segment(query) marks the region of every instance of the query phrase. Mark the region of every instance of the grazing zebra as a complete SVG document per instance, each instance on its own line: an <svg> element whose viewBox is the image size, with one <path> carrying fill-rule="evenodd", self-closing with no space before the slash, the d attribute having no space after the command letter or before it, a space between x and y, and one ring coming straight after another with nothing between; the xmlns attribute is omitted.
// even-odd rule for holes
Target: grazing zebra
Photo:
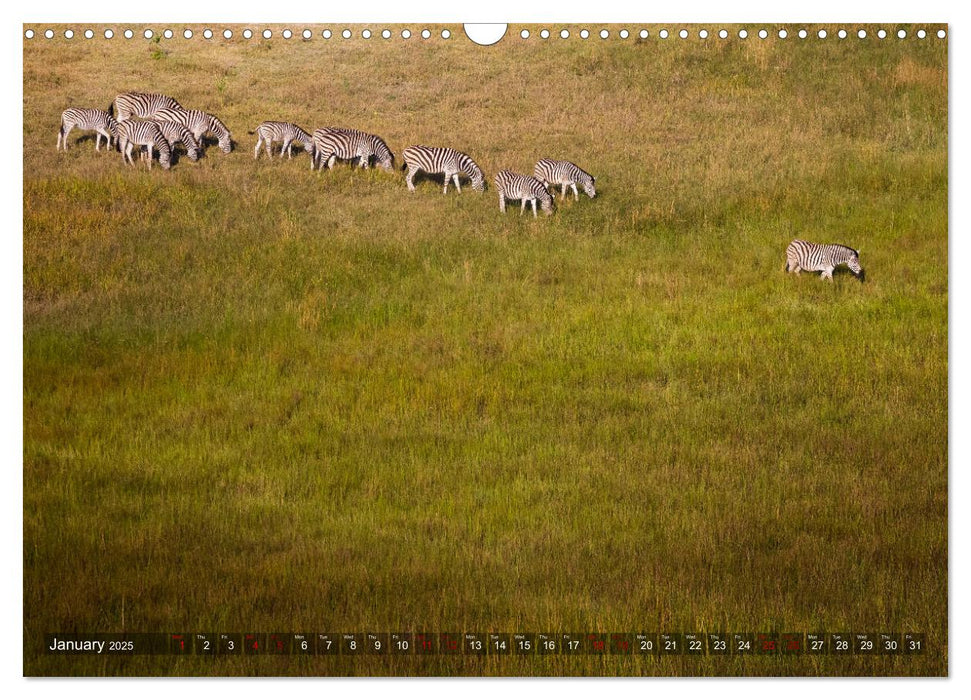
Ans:
<svg viewBox="0 0 971 700"><path fill-rule="evenodd" d="M163 109L182 109L181 105L172 97L157 93L128 92L117 95L109 110L110 114L114 109L114 117L119 123L133 116L143 118L153 117L159 111Z"/></svg>
<svg viewBox="0 0 971 700"><path fill-rule="evenodd" d="M169 109L163 109L153 113L153 119L178 123L187 128L196 140L201 142L202 136L207 133L211 133L218 139L219 147L224 153L230 153L232 149L232 140L230 132L218 118L210 114L197 110Z"/></svg>
<svg viewBox="0 0 971 700"><path fill-rule="evenodd" d="M590 198L594 198L596 194L595 187L595 178L571 162L546 159L542 159L535 164L534 175L546 186L560 184L562 197L565 198L567 187L571 187L575 196L575 200L579 200L576 183L580 183L585 192Z"/></svg>
<svg viewBox="0 0 971 700"><path fill-rule="evenodd" d="M524 211L528 202L532 203L534 219L537 215L537 200L539 200L541 207L548 215L552 213L553 200L551 195L542 182L534 177L520 174L507 170L501 170L495 177L495 182L499 195L500 212L505 212L505 203L507 199L513 200L520 199L522 203L521 210L521 216Z"/></svg>
<svg viewBox="0 0 971 700"><path fill-rule="evenodd" d="M838 244L821 245L797 239L789 244L786 253L787 261L785 270L798 275L802 269L811 272L821 271L821 279L828 279L832 281L833 271L838 266L844 264L859 278L861 282L865 281L865 274L859 262L859 251L844 245Z"/></svg>
<svg viewBox="0 0 971 700"><path fill-rule="evenodd" d="M314 151L313 137L300 127L293 123L274 121L264 121L253 131L247 132L251 135L258 134L258 140L255 147L254 158L258 159L261 145L265 145L265 149L268 157L272 157L272 142L277 141L283 141L280 155L282 159L285 151L288 157L292 158L292 142L297 141L302 142L304 150L310 154L313 167Z"/></svg>
<svg viewBox="0 0 971 700"><path fill-rule="evenodd" d="M169 169L171 165L171 147L159 127L154 122L128 120L118 124L118 143L123 155L123 159L130 164L135 165L131 155L134 146L148 146L148 168L151 169L152 165L153 147L159 151L159 161L164 169Z"/></svg>
<svg viewBox="0 0 971 700"><path fill-rule="evenodd" d="M393 170L394 156L384 140L375 135L353 129L328 127L316 130L313 135L315 157L311 163L311 169L324 166L330 169L336 159L348 160L359 159L360 167L364 169L369 168L371 156L375 158L377 165L388 171Z"/></svg>
<svg viewBox="0 0 971 700"><path fill-rule="evenodd" d="M194 162L198 160L201 155L202 150L200 145L191 132L184 126L178 123L159 120L148 120L158 126L162 134L169 144L170 148L174 150L175 146L180 143L185 147L189 159Z"/></svg>
<svg viewBox="0 0 971 700"><path fill-rule="evenodd" d="M92 130L96 132L96 151L100 151L100 145L102 136L106 137L108 148L113 144L113 138L117 137L117 122L106 112L101 110L88 108L69 108L62 113L61 124L58 133L57 146L56 150L60 150L62 144L65 152L68 148L68 136L72 129L77 128L84 130Z"/></svg>
<svg viewBox="0 0 971 700"><path fill-rule="evenodd" d="M485 191L485 181L483 172L475 162L466 154L447 147L431 147L419 145L407 147L402 153L402 170L408 170L406 181L410 191L415 191L413 180L414 175L420 171L432 174L444 173L444 185L443 194L447 192L450 179L454 180L456 189L460 192L459 173L464 173L470 178L473 189L480 191Z"/></svg>

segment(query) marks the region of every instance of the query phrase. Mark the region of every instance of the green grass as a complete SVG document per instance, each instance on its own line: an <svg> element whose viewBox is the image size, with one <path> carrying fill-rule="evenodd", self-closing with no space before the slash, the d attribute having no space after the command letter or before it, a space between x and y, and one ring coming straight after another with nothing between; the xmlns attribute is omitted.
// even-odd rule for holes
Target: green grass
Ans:
<svg viewBox="0 0 971 700"><path fill-rule="evenodd" d="M657 40L510 40L476 49L453 26L453 40L293 40L27 41L24 52L24 671L28 674L573 674L938 675L947 673L947 73L945 41ZM474 660L463 656L401 659L73 659L35 654L46 631L926 631L928 652L920 657ZM561 203L551 218L499 214L495 190L444 195L433 181L408 194L401 172L310 171L306 156L253 162L251 130L263 119L289 119L306 128L346 124L381 134L397 154L411 142L450 145L473 154L490 177L504 166L528 173L538 157L568 157L597 176L599 197ZM107 107L116 92L154 89L221 116L239 147L164 170L125 167L117 153L97 154L87 139L64 154L53 150L61 110L69 106ZM868 281L784 275L785 247L795 237L859 247Z"/></svg>

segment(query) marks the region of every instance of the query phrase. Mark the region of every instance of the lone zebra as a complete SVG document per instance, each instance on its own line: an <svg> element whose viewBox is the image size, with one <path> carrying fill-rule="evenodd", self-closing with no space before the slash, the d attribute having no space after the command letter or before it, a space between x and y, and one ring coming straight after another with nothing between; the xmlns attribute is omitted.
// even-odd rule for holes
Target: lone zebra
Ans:
<svg viewBox="0 0 971 700"><path fill-rule="evenodd" d="M865 281L865 273L859 262L859 251L844 245L838 244L821 245L797 239L789 244L786 253L787 261L785 271L799 274L802 269L811 272L821 271L821 279L828 279L832 282L833 272L836 267L844 264L859 278L861 282Z"/></svg>
<svg viewBox="0 0 971 700"><path fill-rule="evenodd" d="M233 144L230 132L217 117L199 110L163 109L154 113L153 119L172 122L180 124L188 129L196 140L200 142L203 136L208 133L213 134L218 140L219 148L225 153L231 153Z"/></svg>
<svg viewBox="0 0 971 700"><path fill-rule="evenodd" d="M92 130L96 132L96 151L100 151L100 145L102 136L106 137L108 148L112 145L113 139L117 137L117 123L108 112L96 109L86 108L69 108L62 113L60 127L58 133L56 150L60 150L62 145L65 151L68 149L68 136L72 129L77 128L84 130Z"/></svg>
<svg viewBox="0 0 971 700"><path fill-rule="evenodd" d="M173 151L176 145L181 143L186 150L188 156L191 161L197 161L201 155L202 150L200 144L186 127L178 123L159 120L148 120L158 126L162 134L169 144Z"/></svg>
<svg viewBox="0 0 971 700"><path fill-rule="evenodd" d="M137 121L130 120L119 123L118 128L119 144L124 160L134 166L134 161L131 155L134 146L148 146L148 169L152 168L153 148L159 150L159 161L164 169L169 169L171 165L171 147L157 124L149 121Z"/></svg>
<svg viewBox="0 0 971 700"><path fill-rule="evenodd" d="M313 135L313 142L315 150L315 156L311 163L311 169L325 166L330 170L336 159L348 160L359 159L360 167L366 170L370 165L370 159L374 156L377 166L389 171L393 170L394 156L384 140L375 135L354 129L331 127L316 130Z"/></svg>
<svg viewBox="0 0 971 700"><path fill-rule="evenodd" d="M470 178L473 189L480 191L485 191L484 174L477 164L466 154L447 147L432 147L417 145L406 148L402 153L402 170L407 170L406 182L410 191L415 191L413 176L420 171L432 174L444 173L444 185L443 194L447 192L450 179L454 180L456 189L460 192L459 174L464 173Z"/></svg>
<svg viewBox="0 0 971 700"><path fill-rule="evenodd" d="M182 109L181 105L173 98L163 94L155 93L128 92L117 95L114 101L108 110L119 123L132 117L149 118L154 116L159 111L165 109Z"/></svg>
<svg viewBox="0 0 971 700"><path fill-rule="evenodd" d="M258 140L255 147L254 158L258 159L261 145L265 145L265 149L268 157L272 157L272 142L277 141L283 141L280 155L282 159L285 151L288 157L292 158L292 143L296 141L301 142L305 151L310 154L313 166L314 150L313 137L303 129L293 123L274 121L264 121L253 131L247 132L251 135L258 134Z"/></svg>
<svg viewBox="0 0 971 700"><path fill-rule="evenodd" d="M591 198L596 197L595 184L595 178L571 162L548 159L542 159L535 164L534 176L541 181L545 187L557 184L561 185L561 194L565 199L567 187L571 187L575 196L575 202L579 199L577 188L578 182L582 187L585 193Z"/></svg>
<svg viewBox="0 0 971 700"><path fill-rule="evenodd" d="M539 200L542 210L548 214L552 214L553 202L552 196L541 181L534 177L513 172L509 170L501 170L495 177L495 182L499 197L500 212L505 212L505 204L507 199L512 200L520 199L522 203L521 210L521 216L524 211L528 202L532 203L534 219L537 215L537 200Z"/></svg>

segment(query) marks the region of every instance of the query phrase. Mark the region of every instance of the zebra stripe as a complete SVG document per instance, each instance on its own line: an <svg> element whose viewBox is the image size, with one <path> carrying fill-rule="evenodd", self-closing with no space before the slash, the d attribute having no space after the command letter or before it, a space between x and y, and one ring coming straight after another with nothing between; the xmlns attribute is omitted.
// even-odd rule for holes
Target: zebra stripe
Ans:
<svg viewBox="0 0 971 700"><path fill-rule="evenodd" d="M266 155L272 158L272 142L277 141L283 141L280 155L281 159L286 151L288 158L292 158L292 143L296 141L301 142L305 151L309 153L313 162L314 152L314 146L313 137L297 125L292 123L275 121L263 121L256 130L248 133L259 135L254 152L254 158L258 159L261 145L265 145Z"/></svg>
<svg viewBox="0 0 971 700"><path fill-rule="evenodd" d="M845 245L837 244L824 245L796 239L789 244L786 253L787 260L786 271L799 274L802 269L811 272L821 271L821 279L828 279L832 281L833 271L837 266L845 264L861 281L865 281L865 274L860 264L858 251Z"/></svg>
<svg viewBox="0 0 971 700"><path fill-rule="evenodd" d="M117 137L117 123L108 112L96 109L84 108L69 108L62 113L61 120L61 125L59 129L56 150L60 150L62 144L65 152L68 148L68 135L75 127L84 130L92 130L96 132L96 151L100 151L100 145L102 136L106 137L108 148L112 145L113 139Z"/></svg>
<svg viewBox="0 0 971 700"><path fill-rule="evenodd" d="M375 135L353 129L332 127L315 130L313 137L315 156L311 164L311 169L324 166L330 169L337 159L348 160L359 159L360 167L366 170L370 165L370 158L374 157L377 165L386 170L393 170L394 155L383 139Z"/></svg>
<svg viewBox="0 0 971 700"><path fill-rule="evenodd" d="M528 202L532 203L534 218L537 214L537 200L539 201L542 209L548 214L552 213L553 201L552 197L542 182L534 177L513 172L509 170L501 170L495 177L495 183L499 196L500 211L504 213L506 200L513 200L520 199L522 203L521 210L521 216L524 211Z"/></svg>
<svg viewBox="0 0 971 700"><path fill-rule="evenodd" d="M197 161L203 152L199 143L188 129L182 125L175 122L170 122L159 120L148 120L158 126L163 136L169 144L170 148L174 151L175 146L181 143L186 150L188 156L191 161Z"/></svg>
<svg viewBox="0 0 971 700"><path fill-rule="evenodd" d="M165 109L182 109L181 105L173 98L163 94L155 93L127 92L117 95L109 110L109 114L113 111L115 119L119 122L125 121L131 117L149 118L154 116L156 112Z"/></svg>
<svg viewBox="0 0 971 700"><path fill-rule="evenodd" d="M410 191L415 191L413 180L414 175L421 170L430 174L444 174L444 186L443 193L447 193L450 179L454 180L456 189L460 192L459 173L464 173L470 178L473 189L480 191L485 191L485 181L483 172L475 162L466 154L447 147L431 147L419 145L407 147L402 153L402 170L408 169L406 181Z"/></svg>
<svg viewBox="0 0 971 700"><path fill-rule="evenodd" d="M201 110L163 109L158 111L153 115L153 119L178 123L186 127L197 141L201 142L202 136L210 132L218 139L219 147L224 153L230 153L233 145L230 132L218 118Z"/></svg>
<svg viewBox="0 0 971 700"><path fill-rule="evenodd" d="M134 146L148 146L148 168L151 169L152 165L153 148L159 150L159 161L164 169L169 169L171 165L171 147L157 124L149 121L137 121L130 120L119 123L118 130L119 146L122 152L124 160L130 164L135 165L131 155Z"/></svg>
<svg viewBox="0 0 971 700"><path fill-rule="evenodd" d="M561 194L565 199L567 187L571 187L575 196L575 202L578 198L577 184L581 185L585 193L591 198L596 197L595 184L595 178L571 162L548 159L542 159L535 164L534 175L547 187L551 184L561 184Z"/></svg>

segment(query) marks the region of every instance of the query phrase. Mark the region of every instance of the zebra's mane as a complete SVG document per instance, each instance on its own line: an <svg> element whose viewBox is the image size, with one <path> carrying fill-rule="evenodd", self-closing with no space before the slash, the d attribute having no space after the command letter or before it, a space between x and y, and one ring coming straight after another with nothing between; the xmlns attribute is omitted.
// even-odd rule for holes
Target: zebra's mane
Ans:
<svg viewBox="0 0 971 700"><path fill-rule="evenodd" d="M834 243L836 244L831 244L831 246L842 251L848 251L858 258L859 255L859 251L855 249L850 246L844 244Z"/></svg>

